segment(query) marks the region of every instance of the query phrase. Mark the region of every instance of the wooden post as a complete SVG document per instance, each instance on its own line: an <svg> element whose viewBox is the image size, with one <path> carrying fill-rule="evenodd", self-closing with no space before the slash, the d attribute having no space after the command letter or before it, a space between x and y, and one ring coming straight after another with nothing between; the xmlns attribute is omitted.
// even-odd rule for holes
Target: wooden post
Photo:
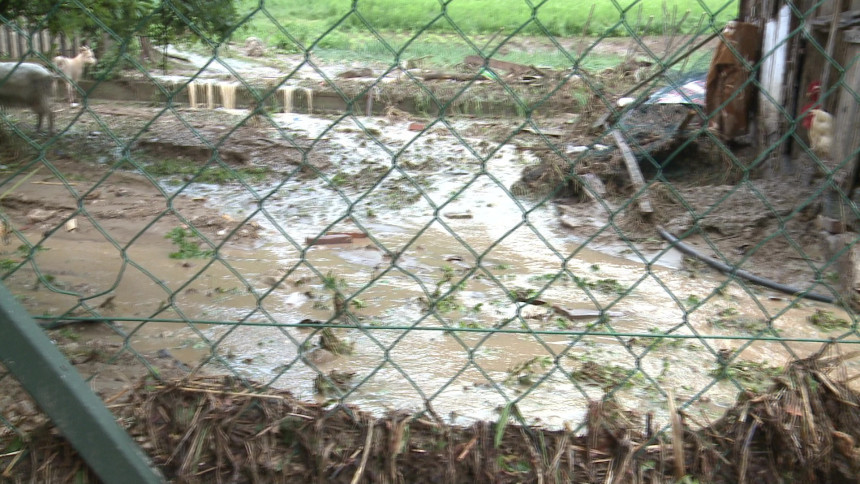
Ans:
<svg viewBox="0 0 860 484"><path fill-rule="evenodd" d="M653 209L648 191L645 186L645 182L636 158L621 133L618 129L612 129L610 132L615 140L618 147L622 154L632 182L637 192L642 191L637 200L640 213L648 216L653 213Z"/></svg>
<svg viewBox="0 0 860 484"><path fill-rule="evenodd" d="M833 112L836 122L834 137L834 146L832 152L834 164L838 169L834 177L845 194L850 197L855 186L860 158L858 154L860 147L860 114L854 93L860 93L860 29L853 29L849 31L844 31L842 41L846 48L845 59L855 60L849 65L844 66L846 69L841 88L837 91L838 95L836 107ZM844 220L848 225L852 225L855 220Z"/></svg>
<svg viewBox="0 0 860 484"><path fill-rule="evenodd" d="M829 236L827 242L827 253L829 259L833 259L837 254L841 254L832 264L829 268L839 274L838 290L843 301L855 311L860 310L860 245L856 244L856 233L846 233Z"/></svg>
<svg viewBox="0 0 860 484"><path fill-rule="evenodd" d="M842 0L836 0L832 17L825 51L826 55L825 60L825 68L822 74L821 83L821 90L822 94L828 90L831 66L827 58L832 58L834 52L836 39L839 34L839 22L842 9Z"/></svg>
<svg viewBox="0 0 860 484"><path fill-rule="evenodd" d="M7 29L4 25L0 25L0 57L4 57L8 55L7 42Z"/></svg>

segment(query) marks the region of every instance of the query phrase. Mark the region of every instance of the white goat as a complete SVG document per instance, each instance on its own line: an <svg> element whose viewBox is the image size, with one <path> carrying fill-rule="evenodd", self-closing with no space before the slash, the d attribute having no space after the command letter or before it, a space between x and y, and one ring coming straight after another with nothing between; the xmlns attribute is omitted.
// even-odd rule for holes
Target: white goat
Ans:
<svg viewBox="0 0 860 484"><path fill-rule="evenodd" d="M0 64L0 107L24 107L32 109L38 116L37 131L41 129L43 117L48 116L49 133L53 133L53 113L51 109L50 97L51 89L54 83L55 75L41 65L27 63L5 62Z"/></svg>
<svg viewBox="0 0 860 484"><path fill-rule="evenodd" d="M79 53L75 58L69 58L62 56L56 56L53 60L58 70L76 84L81 80L85 65L92 65L96 64L97 60L92 50L87 46L80 46ZM70 105L74 103L75 93L75 87L71 82L67 81L67 92Z"/></svg>

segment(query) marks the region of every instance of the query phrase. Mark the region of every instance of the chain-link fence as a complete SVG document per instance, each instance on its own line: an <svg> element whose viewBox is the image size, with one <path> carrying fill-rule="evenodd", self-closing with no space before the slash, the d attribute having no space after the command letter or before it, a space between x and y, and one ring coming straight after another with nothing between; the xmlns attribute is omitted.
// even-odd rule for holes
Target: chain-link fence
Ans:
<svg viewBox="0 0 860 484"><path fill-rule="evenodd" d="M690 2L682 8L641 2L597 4L569 26L566 2L500 3L481 12L465 1L432 3L406 31L380 19L414 12L382 12L384 2L354 2L322 20L303 21L277 2L215 2L205 11L184 3L163 2L129 11L121 28L109 13L79 2L0 12L4 32L16 32L15 53L0 66L0 134L3 282L106 403L179 380L198 383L229 376L230 385L194 388L205 395L283 394L320 406L320 419L366 411L379 417L397 409L444 424L469 425L478 420L586 432L595 428L595 401L647 416L647 444L671 428L676 408L700 427L723 416L741 390L763 391L791 360L807 357L829 342L851 352L857 343L857 264L858 55L856 7L828 1L786 2L767 9L759 2ZM46 423L4 370L0 424L7 476L18 476L29 434ZM23 39L61 28L75 28L93 49L62 61ZM158 445L145 449L165 469L191 482L212 463L195 467ZM535 463L500 459L495 470L540 474ZM202 403L183 401L183 418L199 426ZM480 16L509 15L498 31L481 30ZM357 451L344 466L359 480L367 462ZM70 99L42 88L42 78L58 85L71 80ZM560 445L543 466L575 465ZM171 412L142 397L124 405ZM178 450L200 436L189 431L171 442ZM315 475L320 481L337 478L337 466ZM331 457L324 442L316 442L323 462ZM42 366L43 354L17 365ZM270 479L255 466L253 481ZM475 441L456 451L465 458ZM39 115L40 132L27 110Z"/></svg>

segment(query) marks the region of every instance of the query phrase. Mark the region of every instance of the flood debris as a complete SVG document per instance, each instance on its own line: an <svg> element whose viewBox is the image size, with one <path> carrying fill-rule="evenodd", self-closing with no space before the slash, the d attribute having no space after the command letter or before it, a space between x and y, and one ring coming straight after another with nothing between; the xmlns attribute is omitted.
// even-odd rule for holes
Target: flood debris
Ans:
<svg viewBox="0 0 860 484"><path fill-rule="evenodd" d="M308 246L315 245L322 245L345 244L352 243L353 239L349 234L327 234L317 237L306 237L305 242Z"/></svg>
<svg viewBox="0 0 860 484"><path fill-rule="evenodd" d="M342 392L349 389L356 372L331 370L327 375L318 374L314 381L314 389L316 393L326 396L331 395L337 395Z"/></svg>
<svg viewBox="0 0 860 484"><path fill-rule="evenodd" d="M595 309L566 308L554 303L551 307L555 313L571 320L594 319L598 319L610 317L622 317L625 313L618 311L607 311Z"/></svg>
<svg viewBox="0 0 860 484"><path fill-rule="evenodd" d="M444 217L451 219L473 219L473 213L468 209L465 210L456 210L445 212Z"/></svg>
<svg viewBox="0 0 860 484"><path fill-rule="evenodd" d="M765 392L744 391L722 418L704 427L682 409L672 412L671 424L655 429L653 415L625 409L613 400L592 401L579 428L551 429L518 425L515 405L501 412L498 422L479 421L468 427L448 425L428 407L423 414L393 412L375 417L351 405L303 402L286 392L230 377L198 376L159 382L150 377L105 399L116 416L170 482L438 482L471 483L480 477L489 482L603 482L620 483L705 482L720 484L743 482L856 482L860 475L860 395L850 388L845 363L860 353L838 354L835 345L826 345L817 354L792 362ZM10 432L0 435L0 465L5 480L58 483L59 476L76 476L79 482L99 482L79 456L17 388L0 397L21 435ZM333 371L319 376L316 388L333 397L351 386L357 375L349 371ZM536 359L515 374L528 380L528 367L545 363Z"/></svg>
<svg viewBox="0 0 860 484"><path fill-rule="evenodd" d="M486 66L495 69L506 71L509 75L518 77L530 73L545 77L547 73L535 66L519 64L511 62L494 59L485 59L476 55L469 55L464 60L465 64L471 67L482 68Z"/></svg>
<svg viewBox="0 0 860 484"><path fill-rule="evenodd" d="M420 76L424 81L441 80L450 80L463 82L467 82L475 79L475 74L466 74L438 71L429 71L420 74Z"/></svg>
<svg viewBox="0 0 860 484"><path fill-rule="evenodd" d="M653 165L674 160L678 163L683 163L689 155L696 153L702 145L707 145L707 140L695 135L695 128L700 126L700 118L685 105L654 103L635 107L626 112L615 126L605 125L606 133L599 141L613 141L616 145L611 147L596 141L586 145L570 145L569 154L564 157L551 150L532 150L539 163L524 168L520 177L511 187L513 194L523 197L541 196L554 192L556 197L603 198L608 194L630 194L638 192L644 184L644 179L631 172L631 168L636 172L638 165ZM649 212L646 205L642 213L653 213L653 206ZM623 134L620 146L617 134Z"/></svg>
<svg viewBox="0 0 860 484"><path fill-rule="evenodd" d="M614 129L609 132L613 137L621 153L628 171L629 176L633 184L634 190L638 193L637 200L640 212L645 215L649 215L654 212L644 179L637 160L632 151L619 130Z"/></svg>
<svg viewBox="0 0 860 484"><path fill-rule="evenodd" d="M351 69L338 73L336 77L344 79L361 78L366 78L373 77L373 70L370 68L364 67L366 68L359 68Z"/></svg>
<svg viewBox="0 0 860 484"><path fill-rule="evenodd" d="M354 343L350 341L338 337L331 328L323 328L319 340L319 347L336 355L349 355L353 353L354 349Z"/></svg>

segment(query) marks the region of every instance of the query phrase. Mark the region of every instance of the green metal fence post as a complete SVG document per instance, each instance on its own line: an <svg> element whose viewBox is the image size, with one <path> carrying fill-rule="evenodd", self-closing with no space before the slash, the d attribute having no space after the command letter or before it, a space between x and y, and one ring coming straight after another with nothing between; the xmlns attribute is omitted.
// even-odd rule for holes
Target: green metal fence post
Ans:
<svg viewBox="0 0 860 484"><path fill-rule="evenodd" d="M146 456L124 430L118 426L113 416L70 363L60 352L4 285L0 284L0 326L3 334L0 338L0 359L86 461L103 482L110 483L159 483L164 481L149 464Z"/></svg>

